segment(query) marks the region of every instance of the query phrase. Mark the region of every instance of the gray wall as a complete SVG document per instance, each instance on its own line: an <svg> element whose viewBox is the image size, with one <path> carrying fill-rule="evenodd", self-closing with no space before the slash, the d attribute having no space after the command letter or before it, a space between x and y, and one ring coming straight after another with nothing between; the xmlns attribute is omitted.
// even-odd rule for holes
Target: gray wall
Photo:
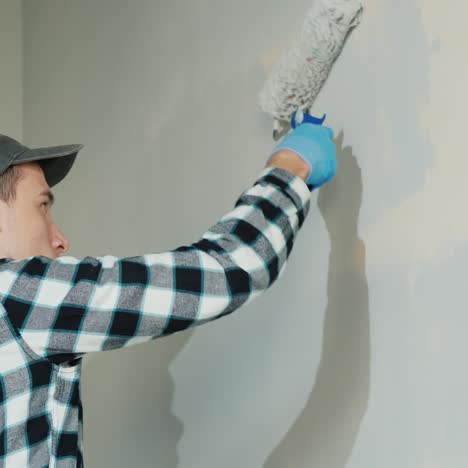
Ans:
<svg viewBox="0 0 468 468"><path fill-rule="evenodd" d="M468 404L465 359L468 349L466 304L468 245L464 146L460 144L468 114L466 85L468 68L460 53L466 40L467 5L457 0L448 9L435 0L368 0L362 25L353 35L316 103L315 113L329 112L329 123L336 131L340 168L335 180L313 196L311 212L297 239L285 276L260 298L228 317L198 328L128 349L86 356L83 378L85 457L88 467L242 468L460 468L468 466ZM269 119L257 109L257 95L271 67L300 25L311 0L261 2L217 0L132 0L24 0L24 140L29 145L85 143L70 176L57 189L56 221L71 239L73 256L113 254L123 256L165 251L197 240L218 218L231 209L238 195L256 179L273 145ZM10 48L14 71L10 83L18 83L18 48ZM14 86L13 108L20 109L21 90ZM18 114L12 113L9 130L19 133Z"/></svg>
<svg viewBox="0 0 468 468"><path fill-rule="evenodd" d="M23 59L22 48L22 2L17 0L0 0L0 59L1 63L0 70L0 133L5 134L17 139L22 139L22 119L23 115L22 102L22 63Z"/></svg>

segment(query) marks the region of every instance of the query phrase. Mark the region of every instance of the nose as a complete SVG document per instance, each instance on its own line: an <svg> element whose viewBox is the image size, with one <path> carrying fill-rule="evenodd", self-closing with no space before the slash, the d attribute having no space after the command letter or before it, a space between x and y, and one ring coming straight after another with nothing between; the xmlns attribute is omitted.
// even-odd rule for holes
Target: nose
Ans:
<svg viewBox="0 0 468 468"><path fill-rule="evenodd" d="M64 254L68 251L70 247L70 243L68 239L67 238L58 227L54 224L52 225L53 229L53 232L52 245L55 251L57 251L58 255Z"/></svg>

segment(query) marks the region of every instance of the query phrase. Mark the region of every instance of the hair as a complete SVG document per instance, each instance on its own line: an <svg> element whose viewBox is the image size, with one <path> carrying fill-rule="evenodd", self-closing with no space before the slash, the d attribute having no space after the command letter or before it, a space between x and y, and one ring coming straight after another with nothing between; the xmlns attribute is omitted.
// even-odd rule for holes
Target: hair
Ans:
<svg viewBox="0 0 468 468"><path fill-rule="evenodd" d="M23 176L23 172L20 164L16 164L8 167L7 170L0 174L0 200L8 204L16 200L16 194L17 185Z"/></svg>

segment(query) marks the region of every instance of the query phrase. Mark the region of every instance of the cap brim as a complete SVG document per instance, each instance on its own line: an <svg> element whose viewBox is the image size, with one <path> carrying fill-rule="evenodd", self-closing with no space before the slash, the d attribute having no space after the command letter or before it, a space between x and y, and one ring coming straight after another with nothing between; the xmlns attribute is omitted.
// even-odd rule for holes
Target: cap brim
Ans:
<svg viewBox="0 0 468 468"><path fill-rule="evenodd" d="M57 146L31 149L19 154L11 163L11 165L29 162L38 162L41 166L44 172L45 177L49 186L52 187L60 182L69 172L76 158L78 152L85 146L81 144L73 144L71 145Z"/></svg>

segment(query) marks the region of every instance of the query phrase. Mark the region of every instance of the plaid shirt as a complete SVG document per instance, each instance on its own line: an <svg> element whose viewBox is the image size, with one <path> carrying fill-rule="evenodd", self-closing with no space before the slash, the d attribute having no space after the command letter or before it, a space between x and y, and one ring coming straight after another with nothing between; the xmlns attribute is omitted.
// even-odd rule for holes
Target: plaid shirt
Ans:
<svg viewBox="0 0 468 468"><path fill-rule="evenodd" d="M280 168L270 167L263 169L253 186L243 192L233 208L206 232L198 242L168 252L125 258L110 256L77 258L65 256L54 259L43 256L35 256L19 260L8 258L0 259L0 353L1 404L0 467L83 467L82 424L82 409L79 387L82 358L86 353L128 347L212 321L233 312L265 291L283 272L297 234L310 208L310 190L302 179Z"/></svg>

